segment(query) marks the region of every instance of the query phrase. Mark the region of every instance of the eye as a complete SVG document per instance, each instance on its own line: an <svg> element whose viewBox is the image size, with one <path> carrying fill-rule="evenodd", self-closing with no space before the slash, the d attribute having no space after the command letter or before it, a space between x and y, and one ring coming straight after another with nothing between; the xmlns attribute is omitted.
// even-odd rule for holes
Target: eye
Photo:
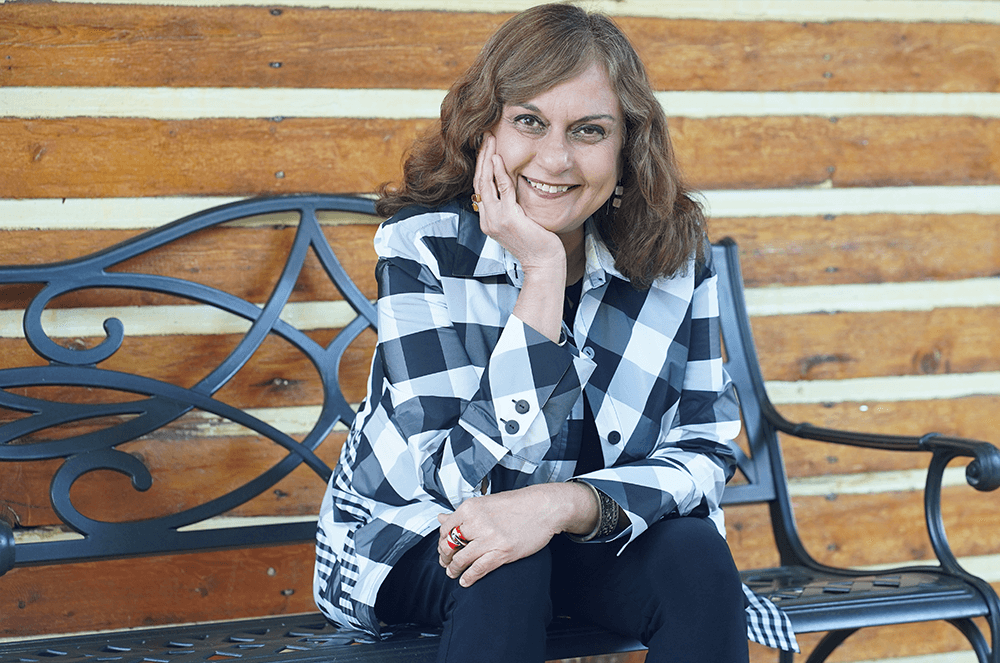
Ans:
<svg viewBox="0 0 1000 663"><path fill-rule="evenodd" d="M539 133L544 130L545 126L543 122L536 116L528 114L524 114L513 117L513 123L520 129L533 133Z"/></svg>
<svg viewBox="0 0 1000 663"><path fill-rule="evenodd" d="M573 135L581 139L593 142L599 141L607 135L607 131L602 126L591 124L586 124L573 129Z"/></svg>

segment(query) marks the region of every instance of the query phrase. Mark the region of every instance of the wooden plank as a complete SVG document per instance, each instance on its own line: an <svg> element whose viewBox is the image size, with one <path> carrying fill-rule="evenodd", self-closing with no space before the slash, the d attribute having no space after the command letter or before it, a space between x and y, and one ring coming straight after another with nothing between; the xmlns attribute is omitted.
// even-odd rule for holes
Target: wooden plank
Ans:
<svg viewBox="0 0 1000 663"><path fill-rule="evenodd" d="M300 8L119 6L112 21L99 5L70 5L58 7L6 6L0 9L8 29L6 85L312 87L335 88L447 88L474 57L485 40L509 14L315 9ZM616 18L643 56L657 90L747 90L998 91L994 73L1000 65L1000 27L988 24L857 21L819 22L674 20L659 18L621 16Z"/></svg>
<svg viewBox="0 0 1000 663"><path fill-rule="evenodd" d="M272 335L262 343L252 358L229 383L216 394L216 398L238 407L274 407L312 405L322 402L322 392L315 368L304 355L290 344ZM127 338L119 351L100 366L105 369L123 371L182 386L191 386L206 378L242 339L240 335L215 335ZM341 387L350 402L359 402L363 397L376 335L370 330L363 333L346 351L340 367ZM44 363L27 345L25 341L17 339L0 339L5 366L30 366ZM79 400L88 396L71 388L45 387L44 397ZM319 343L325 346L338 330L319 330L309 335ZM67 347L92 347L99 339L84 338L63 340ZM11 389L19 393L35 393L30 390Z"/></svg>
<svg viewBox="0 0 1000 663"><path fill-rule="evenodd" d="M890 563L902 563L934 558L924 520L922 491L908 491L863 495L836 494L792 498L801 537L808 550L820 561L839 566L861 566ZM967 486L944 488L942 511L952 549L959 557L975 555L993 555L1000 551L1000 538L984 534L1000 528L1000 496L996 492L980 493ZM740 568L762 568L776 565L777 559L767 508L758 505L726 507L728 541Z"/></svg>
<svg viewBox="0 0 1000 663"><path fill-rule="evenodd" d="M1000 163L996 151L1000 141L1000 121L969 118L860 116L840 118L798 117L735 117L704 120L685 118L671 118L670 129L684 172L696 188L711 189L773 187L833 186L838 187L897 186L940 184L992 184L1000 174Z"/></svg>
<svg viewBox="0 0 1000 663"><path fill-rule="evenodd" d="M854 634L836 650L836 660L844 662L861 661L884 661L891 663L945 663L973 662L977 660L967 641L958 630L945 621L865 628ZM751 663L771 663L776 659L775 651L750 642ZM818 643L823 634L805 634L797 636L804 660ZM984 620L976 619L977 624L988 636L989 630Z"/></svg>
<svg viewBox="0 0 1000 663"><path fill-rule="evenodd" d="M96 630L310 612L316 611L311 592L312 573L315 557L314 544L306 543L300 545L74 564L14 569L0 579L0 609L4 616L0 628L0 637Z"/></svg>
<svg viewBox="0 0 1000 663"><path fill-rule="evenodd" d="M1000 445L1000 436L997 432L997 413L1000 409L1000 396L974 396L960 399L944 399L916 402L887 402L865 403L851 402L780 406L779 411L792 422L810 422L817 426L848 430L887 434L922 435L929 432L938 432L944 435L984 440ZM929 456L924 453L895 453L886 451L868 450L796 439L790 436L782 436L782 448L788 475L793 478L923 469L927 467Z"/></svg>
<svg viewBox="0 0 1000 663"><path fill-rule="evenodd" d="M857 283L916 282L932 280L954 280L995 276L1000 259L1000 215L957 214L953 215L871 214L867 215L712 218L709 226L712 239L731 237L740 245L741 266L747 287L835 285ZM279 253L268 248L285 240L281 229L265 231L261 228L220 230L217 240L205 234L185 248L186 261L211 277L200 277L230 292L241 291L255 300L266 295L265 289L249 293L230 265L244 265L249 255L259 262ZM137 235L138 230L24 230L0 231L0 244L6 249L0 259L5 263L40 264L83 256ZM347 269L369 297L374 297L373 284L374 253L371 244L375 229L373 225L349 225L323 230ZM130 305L129 293L104 293L98 299L82 292L68 306ZM0 290L0 308L23 308L30 292L20 295ZM318 299L311 275L293 292L293 301ZM165 274L177 259L165 254L156 259ZM137 260L129 266L137 271L150 266ZM305 265L308 273L317 268L312 260Z"/></svg>
<svg viewBox="0 0 1000 663"><path fill-rule="evenodd" d="M282 225L259 227L217 227L178 240L165 247L144 254L121 264L114 271L180 276L236 295L255 303L265 303L280 275L294 239L295 227ZM43 264L81 257L109 247L139 234L129 230L47 231L5 231L0 237L4 250L3 263ZM373 224L323 226L324 234L344 268L367 297L373 299L377 296L374 278L375 254L372 242L377 226ZM192 303L150 292L102 289L79 291L65 295L52 303L53 308L142 306ZM341 300L340 296L312 251L305 261L290 302ZM0 285L0 309L24 309L38 288L34 286Z"/></svg>
<svg viewBox="0 0 1000 663"><path fill-rule="evenodd" d="M384 181L398 178L402 154L430 121L338 119L232 120L223 119L178 121L78 118L61 120L0 119L0 197L33 198L205 195L250 195L299 192L368 192ZM838 187L995 184L1000 183L1000 119L926 117L850 117L835 121L816 117L732 117L700 120L678 118L671 123L678 154L693 187L713 189L773 188L827 185Z"/></svg>
<svg viewBox="0 0 1000 663"><path fill-rule="evenodd" d="M285 457L287 453L272 442L253 437L211 437L196 426L185 426L183 422L143 440L118 447L141 460L153 476L153 486L146 492L135 491L127 477L110 471L99 471L86 475L74 484L71 493L74 507L88 517L107 522L123 522L171 515L209 502L251 481ZM0 519L23 528L57 525L62 523L52 509L48 493L52 476L62 463L60 459L26 463L0 463ZM261 495L231 511L220 515L236 517L279 516L316 516L325 488L325 482L303 465ZM320 447L316 454L331 467L336 465L346 433L336 431Z"/></svg>
<svg viewBox="0 0 1000 663"><path fill-rule="evenodd" d="M105 120L81 118L62 121L23 121L0 118L0 197L90 197L191 195L254 195L301 192L370 192L381 182L398 177L401 156L427 121L398 122L383 120L272 120L167 122L150 120Z"/></svg>
<svg viewBox="0 0 1000 663"><path fill-rule="evenodd" d="M190 416L147 439L122 448L141 457L158 482L150 492L140 496L118 475L101 474L82 480L74 490L74 503L85 513L98 513L113 520L150 516L188 508L262 470L283 455L269 444L250 438L231 437L221 423ZM791 406L780 409L793 421L811 421L817 425L870 432L920 434L933 430L952 435L995 440L995 413L1000 397L973 397L965 399L931 401L927 403L874 403L861 414L856 403L825 406ZM886 472L917 471L922 477L930 457L925 453L896 453L820 443L782 436L786 472L793 482L804 479L866 475L873 491L885 490ZM47 496L49 480L59 461L20 464L0 463L0 511L8 521L25 527L57 524ZM274 490L231 514L241 516L280 515L313 514L323 491L310 474L302 470ZM322 445L320 455L330 464L335 464L344 433L335 433ZM184 493L190 476L199 476L214 490ZM62 435L94 429L94 424L62 431ZM222 457L233 459L224 466L213 460Z"/></svg>
<svg viewBox="0 0 1000 663"><path fill-rule="evenodd" d="M763 373L767 380L802 380L835 379L897 375L927 375L992 371L1000 370L1000 355L996 349L995 331L1000 321L1000 307L926 310L922 311L863 313L845 313L759 317L752 320L755 342L760 354Z"/></svg>
<svg viewBox="0 0 1000 663"><path fill-rule="evenodd" d="M742 273L747 287L782 285L833 285L851 283L877 283L959 279L995 276L1000 262L1000 215L957 214L953 215L868 214L864 215L788 216L747 218L713 218L710 222L711 238L733 237L739 244Z"/></svg>

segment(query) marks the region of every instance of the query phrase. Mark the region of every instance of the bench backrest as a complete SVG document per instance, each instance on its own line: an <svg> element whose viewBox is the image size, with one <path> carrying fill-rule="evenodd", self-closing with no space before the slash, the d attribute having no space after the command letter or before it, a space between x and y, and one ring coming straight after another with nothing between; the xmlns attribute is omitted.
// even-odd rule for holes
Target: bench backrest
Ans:
<svg viewBox="0 0 1000 663"><path fill-rule="evenodd" d="M23 311L23 335L40 362L32 366L0 368L0 461L50 463L51 480L48 487L52 510L77 535L18 543L15 556L11 526L0 520L0 575L14 566L308 541L315 536L313 518L261 522L244 518L237 524L221 518L271 490L292 473L306 467L325 486L331 467L316 451L337 425L348 426L355 415L338 379L341 362L353 341L376 322L374 307L346 272L322 230L316 214L327 209L374 215L372 200L348 196L314 195L253 199L197 213L94 254L57 264L0 268L0 284L28 284L36 289ZM103 289L143 291L200 305L198 316L207 307L245 321L245 328L194 384L179 384L134 372L112 362L131 332L115 317L105 320L106 339L89 348L65 347L46 333L42 317L55 298L68 293ZM275 445L281 453L257 474L197 504L143 518L108 518L78 510L71 495L75 482L94 471L109 470L129 477L135 491L147 491L156 479L140 454L128 452L128 444L157 434L194 412L235 424L252 437ZM239 219L283 212L297 218L297 229L282 270L265 302L254 302L179 274L122 271L121 264L170 244L173 249L195 234ZM750 335L735 244L725 240L712 248L719 275L723 334L729 370L738 387L747 433L747 447L736 445L741 477L726 493L725 504L787 499L775 432L761 415L763 384ZM289 433L260 413L254 404L234 405L222 397L227 386L271 338L293 346L313 366L322 389L319 406L313 406L311 427ZM291 321L290 302L309 254L313 254L350 309L346 321L328 342L321 342ZM1 501L20 497L0 494Z"/></svg>

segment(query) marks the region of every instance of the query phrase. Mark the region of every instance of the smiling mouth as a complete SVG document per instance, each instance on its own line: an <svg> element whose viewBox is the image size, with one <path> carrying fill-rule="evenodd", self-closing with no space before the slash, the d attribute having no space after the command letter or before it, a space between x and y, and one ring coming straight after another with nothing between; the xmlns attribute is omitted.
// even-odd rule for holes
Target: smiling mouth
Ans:
<svg viewBox="0 0 1000 663"><path fill-rule="evenodd" d="M574 187L576 185L563 185L557 186L536 182L526 177L522 176L525 181L533 188L543 193L552 194L564 193Z"/></svg>

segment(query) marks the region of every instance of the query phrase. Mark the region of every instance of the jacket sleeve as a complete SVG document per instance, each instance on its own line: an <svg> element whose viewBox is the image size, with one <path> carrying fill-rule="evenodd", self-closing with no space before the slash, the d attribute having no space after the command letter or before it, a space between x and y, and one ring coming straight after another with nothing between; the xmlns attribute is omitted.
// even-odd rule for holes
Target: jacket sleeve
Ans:
<svg viewBox="0 0 1000 663"><path fill-rule="evenodd" d="M392 249L377 262L379 338L373 368L371 389L373 402L360 429L385 478L366 491L385 503L429 498L453 509L470 496L481 494L484 479L496 464L527 473L533 472L569 413L594 365L567 345L554 343L494 303L498 294L496 280L442 278L434 254L416 243L391 242Z"/></svg>
<svg viewBox="0 0 1000 663"><path fill-rule="evenodd" d="M699 265L690 306L690 331L681 392L676 404L665 413L656 442L644 458L635 459L579 477L614 499L629 516L632 526L617 536L631 542L655 521L665 517L695 515L710 518L725 537L721 500L725 485L735 472L735 457L728 444L740 433L739 407L734 387L723 366L719 330L718 281L710 263Z"/></svg>

